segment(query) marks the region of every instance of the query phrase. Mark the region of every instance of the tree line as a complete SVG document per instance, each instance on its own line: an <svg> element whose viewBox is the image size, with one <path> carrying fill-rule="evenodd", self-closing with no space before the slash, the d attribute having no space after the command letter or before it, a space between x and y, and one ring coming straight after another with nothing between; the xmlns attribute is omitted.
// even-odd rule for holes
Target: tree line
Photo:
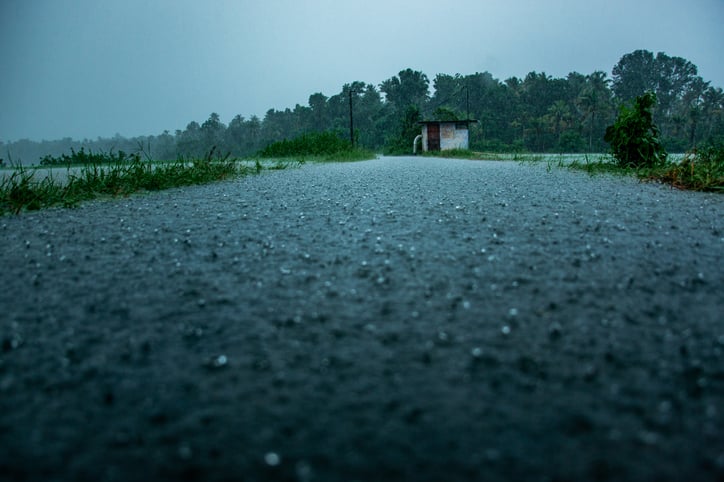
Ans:
<svg viewBox="0 0 724 482"><path fill-rule="evenodd" d="M309 96L307 104L281 110L269 109L263 118L236 116L226 125L215 112L202 123L190 121L185 129L153 136L102 138L80 141L70 139L36 142L25 140L0 145L11 159L33 162L45 155L59 155L71 148L110 151L141 152L155 159L175 159L179 157L202 157L215 147L217 152L240 157L252 155L273 142L313 132L334 131L349 139L350 109L352 113L355 144L372 150L401 153L411 150L412 140L409 136L419 129L416 122L423 119L476 119L480 122L471 126L471 149L481 151L578 152L603 152L609 150L604 138L606 127L613 123L620 108L647 92L654 92L658 101L654 109L654 120L658 126L663 145L670 152L683 152L703 143L724 143L724 92L700 77L696 65L685 59L637 49L623 56L613 68L610 76L599 70L587 75L573 72L562 79L532 71L523 78L512 77L501 81L488 72L461 75L437 74L431 81L425 73L407 68L378 85L357 81L343 85L340 92L329 97L319 92Z"/></svg>

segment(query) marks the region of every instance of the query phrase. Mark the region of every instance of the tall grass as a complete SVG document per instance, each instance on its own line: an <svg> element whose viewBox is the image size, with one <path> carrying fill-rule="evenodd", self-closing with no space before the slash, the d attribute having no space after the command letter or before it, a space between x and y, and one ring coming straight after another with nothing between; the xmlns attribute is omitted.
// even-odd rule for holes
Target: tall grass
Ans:
<svg viewBox="0 0 724 482"><path fill-rule="evenodd" d="M68 168L67 180L61 181L54 177L52 172L36 180L37 170L18 166L9 174L0 178L0 216L9 213L18 213L24 210L34 210L57 205L72 207L83 201L89 200L104 196L122 196L141 191L152 191L211 182L260 171L260 164L253 167L243 165L228 156L214 159L213 150L202 159L187 160L182 158L170 163L155 163L148 161L141 161L138 156L132 156L130 163L116 158L114 162L107 162L86 164L74 171Z"/></svg>
<svg viewBox="0 0 724 482"><path fill-rule="evenodd" d="M645 178L670 184L675 187L683 189L724 193L724 147L707 146L707 147L687 153L681 162L668 164L664 169L654 171L646 174Z"/></svg>
<svg viewBox="0 0 724 482"><path fill-rule="evenodd" d="M130 162L136 159L140 160L140 155L137 153L129 155L122 150L115 153L111 152L107 153L99 152L94 152L90 149L86 152L83 146L78 152L71 148L71 155L63 154L59 156L54 156L46 155L40 159L40 164L44 166L64 166L87 165L110 164L117 164L126 162Z"/></svg>
<svg viewBox="0 0 724 482"><path fill-rule="evenodd" d="M621 165L610 158L600 158L592 162L587 159L583 162L576 160L565 166L571 169L581 170L593 175L600 174L633 175L642 180L665 183L680 189L700 191L719 192L724 193L724 147L709 146L689 152L679 161L667 161L651 167L637 167Z"/></svg>
<svg viewBox="0 0 724 482"><path fill-rule="evenodd" d="M303 134L293 139L289 140L285 139L281 141L271 143L259 152L259 155L264 158L278 158L305 155L319 156L332 154L350 149L351 145L348 141L343 139L336 133L331 131L325 132L318 132Z"/></svg>
<svg viewBox="0 0 724 482"><path fill-rule="evenodd" d="M81 149L59 157L46 156L40 164L51 167L64 166L68 169L66 178L62 181L55 177L52 170L45 175L40 175L37 169L17 165L7 174L0 173L0 215L55 206L72 207L83 201L105 196L123 196L140 191L152 191L211 182L253 173L259 173L264 169L277 170L300 166L306 162L336 162L355 161L374 158L375 154L369 150L353 148L334 132L306 135L291 141L282 141L268 146L252 164L241 162L228 156L218 157L213 149L202 159L188 159L180 158L172 162L142 161L139 154L111 153L95 153Z"/></svg>
<svg viewBox="0 0 724 482"><path fill-rule="evenodd" d="M341 137L339 133L332 131L316 132L303 134L291 140L284 140L272 143L258 153L259 157L269 159L285 159L294 158L301 162L340 162L372 159L376 156L372 151L352 146L348 140Z"/></svg>

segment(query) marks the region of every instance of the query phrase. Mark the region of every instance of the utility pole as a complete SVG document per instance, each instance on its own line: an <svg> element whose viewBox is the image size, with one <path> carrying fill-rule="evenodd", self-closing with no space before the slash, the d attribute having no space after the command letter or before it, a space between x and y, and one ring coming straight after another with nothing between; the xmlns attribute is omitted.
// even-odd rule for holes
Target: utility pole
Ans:
<svg viewBox="0 0 724 482"><path fill-rule="evenodd" d="M464 87L466 91L466 120L470 119L469 110L469 89L466 81L466 85Z"/></svg>
<svg viewBox="0 0 724 482"><path fill-rule="evenodd" d="M353 115L353 101L352 96L356 91L351 88L349 90L349 108L350 130L350 142L352 147L354 147L354 138Z"/></svg>

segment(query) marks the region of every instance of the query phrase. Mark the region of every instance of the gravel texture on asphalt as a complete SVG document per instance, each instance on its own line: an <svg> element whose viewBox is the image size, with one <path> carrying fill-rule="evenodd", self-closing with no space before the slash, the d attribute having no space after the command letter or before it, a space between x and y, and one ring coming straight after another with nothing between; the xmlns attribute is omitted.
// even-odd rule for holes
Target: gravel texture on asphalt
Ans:
<svg viewBox="0 0 724 482"><path fill-rule="evenodd" d="M87 203L76 209L53 209L0 218L2 257L0 301L0 480L51 481L231 480L348 481L410 480L663 481L724 480L724 196L687 192L625 178L588 175L538 164L407 157L346 164L312 165L214 184Z"/></svg>

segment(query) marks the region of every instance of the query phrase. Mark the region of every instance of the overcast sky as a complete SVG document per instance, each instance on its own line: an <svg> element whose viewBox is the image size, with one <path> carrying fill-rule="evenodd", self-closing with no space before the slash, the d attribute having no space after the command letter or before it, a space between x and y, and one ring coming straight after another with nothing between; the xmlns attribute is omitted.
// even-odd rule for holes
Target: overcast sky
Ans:
<svg viewBox="0 0 724 482"><path fill-rule="evenodd" d="M174 132L193 120L201 123L214 111L227 123L236 115L263 117L268 108L282 109L307 104L310 93L320 92L328 96L339 93L343 84L358 80L377 85L407 67L426 73L431 81L437 73L468 74L487 71L500 80L537 71L561 78L574 71L587 75L599 69L608 73L624 54L640 49L682 57L698 66L700 75L715 86L724 88L724 0L444 0L0 0L0 141L110 137L118 133L126 137Z"/></svg>

